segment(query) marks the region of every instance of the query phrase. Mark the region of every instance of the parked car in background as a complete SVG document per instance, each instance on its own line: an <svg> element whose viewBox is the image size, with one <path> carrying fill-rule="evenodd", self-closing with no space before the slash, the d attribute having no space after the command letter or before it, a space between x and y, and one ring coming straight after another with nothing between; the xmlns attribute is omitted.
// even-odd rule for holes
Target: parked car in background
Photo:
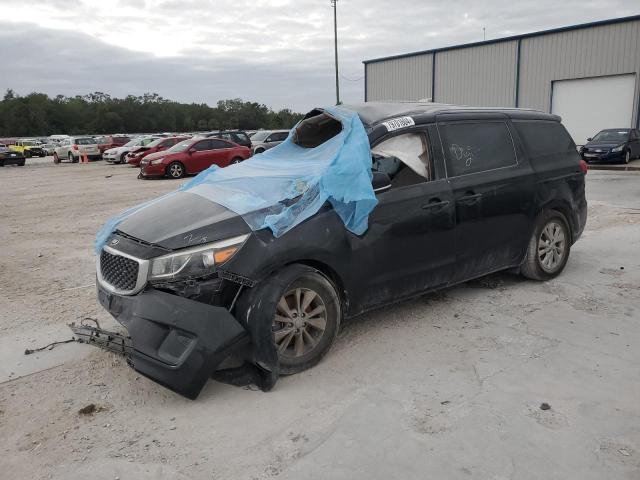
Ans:
<svg viewBox="0 0 640 480"><path fill-rule="evenodd" d="M41 144L35 140L25 139L17 140L15 144L8 147L12 150L23 154L25 158L29 158L35 156L42 157L46 156L45 152L42 148Z"/></svg>
<svg viewBox="0 0 640 480"><path fill-rule="evenodd" d="M620 128L622 129L606 129L601 131L592 138L588 138L588 143L581 148L581 154L583 159L588 162L607 162L605 163L618 162L628 163L632 158L640 158L640 131L637 129Z"/></svg>
<svg viewBox="0 0 640 480"><path fill-rule="evenodd" d="M111 163L118 163L122 164L126 162L128 153L140 147L143 147L157 140L160 137L154 136L147 136L134 139L119 147L115 147L104 151L102 156L105 161Z"/></svg>
<svg viewBox="0 0 640 480"><path fill-rule="evenodd" d="M158 138L146 145L137 147L129 152L126 159L127 163L135 167L139 166L142 159L148 155L167 150L178 143L188 139L190 137L182 136L174 136L176 137Z"/></svg>
<svg viewBox="0 0 640 480"><path fill-rule="evenodd" d="M14 164L20 166L25 166L25 156L20 152L12 150L3 144L0 144L0 167L4 167L6 165Z"/></svg>
<svg viewBox="0 0 640 480"><path fill-rule="evenodd" d="M76 164L85 153L89 160L100 160L102 157L96 141L94 138L86 136L80 136L63 139L55 150L53 155L54 159L54 163L59 163L62 161L67 160Z"/></svg>
<svg viewBox="0 0 640 480"><path fill-rule="evenodd" d="M166 176L172 178L181 178L187 174L196 174L214 165L225 167L231 164L238 163L250 157L252 153L250 149L225 140L214 138L193 138L179 143L166 151L154 153L147 156L140 163L141 170L139 178L148 177L159 177Z"/></svg>
<svg viewBox="0 0 640 480"><path fill-rule="evenodd" d="M109 149L122 146L129 142L132 139L128 136L120 135L113 135L109 136L99 137L98 143L98 147L101 153Z"/></svg>
<svg viewBox="0 0 640 480"><path fill-rule="evenodd" d="M252 143L248 135L244 131L238 130L226 130L222 131L213 131L198 135L203 137L208 138L214 137L223 139L237 144L248 148L252 148Z"/></svg>
<svg viewBox="0 0 640 480"><path fill-rule="evenodd" d="M265 130L256 132L251 138L252 148L254 154L261 153L281 143L289 136L289 130Z"/></svg>
<svg viewBox="0 0 640 480"><path fill-rule="evenodd" d="M41 147L45 153L45 155L53 155L54 151L57 146L57 144L53 143L42 143Z"/></svg>

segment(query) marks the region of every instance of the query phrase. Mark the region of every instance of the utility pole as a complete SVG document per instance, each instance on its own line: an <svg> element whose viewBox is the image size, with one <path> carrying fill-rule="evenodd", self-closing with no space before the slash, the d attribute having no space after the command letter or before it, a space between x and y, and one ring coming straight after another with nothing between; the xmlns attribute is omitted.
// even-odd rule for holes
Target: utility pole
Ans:
<svg viewBox="0 0 640 480"><path fill-rule="evenodd" d="M331 5L334 10L334 42L335 64L335 71L336 93L336 105L340 105L339 81L338 60L337 32L337 0L330 0Z"/></svg>
<svg viewBox="0 0 640 480"><path fill-rule="evenodd" d="M482 28L483 32L483 41L487 40L486 39L486 31L485 27Z"/></svg>

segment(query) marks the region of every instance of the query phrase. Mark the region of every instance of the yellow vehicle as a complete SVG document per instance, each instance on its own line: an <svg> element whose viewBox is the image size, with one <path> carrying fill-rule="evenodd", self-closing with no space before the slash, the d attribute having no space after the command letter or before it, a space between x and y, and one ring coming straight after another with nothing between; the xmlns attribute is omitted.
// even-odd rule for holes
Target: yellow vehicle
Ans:
<svg viewBox="0 0 640 480"><path fill-rule="evenodd" d="M33 156L45 157L46 153L39 143L33 140L23 139L18 141L13 145L8 146L10 149L17 152L22 153L25 158L35 157Z"/></svg>

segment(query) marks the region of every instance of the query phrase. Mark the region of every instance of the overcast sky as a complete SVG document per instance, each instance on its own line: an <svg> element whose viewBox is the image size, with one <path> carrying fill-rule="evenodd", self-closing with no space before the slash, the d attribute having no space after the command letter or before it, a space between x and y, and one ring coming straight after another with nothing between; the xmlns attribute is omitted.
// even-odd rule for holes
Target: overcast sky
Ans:
<svg viewBox="0 0 640 480"><path fill-rule="evenodd" d="M155 92L167 98L185 102L203 102L213 105L220 99L239 98L264 103L276 109L288 107L298 111L333 102L335 98L333 59L333 14L328 0L0 0L0 91L12 88L21 95L36 91L51 94L75 95L99 91L115 96ZM508 1L478 0L338 0L338 28L342 99L346 102L362 101L364 85L362 60L396 54L482 40L482 27L486 28L487 39L640 13L639 0L515 0Z"/></svg>

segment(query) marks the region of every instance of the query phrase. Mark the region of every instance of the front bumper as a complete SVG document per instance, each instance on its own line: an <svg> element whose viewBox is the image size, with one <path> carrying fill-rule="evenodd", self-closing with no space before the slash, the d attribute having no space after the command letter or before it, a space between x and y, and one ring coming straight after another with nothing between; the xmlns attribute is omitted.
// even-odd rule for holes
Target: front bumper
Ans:
<svg viewBox="0 0 640 480"><path fill-rule="evenodd" d="M620 152L582 152L581 156L583 160L589 163L596 162L601 162L605 163L614 162L618 162L623 161L624 157L624 152L622 151Z"/></svg>
<svg viewBox="0 0 640 480"><path fill-rule="evenodd" d="M148 177L165 176L166 165L162 164L153 165L149 163L142 163L140 172L142 176Z"/></svg>
<svg viewBox="0 0 640 480"><path fill-rule="evenodd" d="M218 365L232 352L250 343L248 333L226 308L213 306L150 288L134 296L124 296L113 294L98 286L98 300L128 331L132 344L132 350L128 356L131 364L135 370L168 388L191 399L195 399Z"/></svg>
<svg viewBox="0 0 640 480"><path fill-rule="evenodd" d="M132 166L137 167L139 167L141 162L141 158L137 156L130 157L132 156L127 156L126 158L126 162Z"/></svg>

